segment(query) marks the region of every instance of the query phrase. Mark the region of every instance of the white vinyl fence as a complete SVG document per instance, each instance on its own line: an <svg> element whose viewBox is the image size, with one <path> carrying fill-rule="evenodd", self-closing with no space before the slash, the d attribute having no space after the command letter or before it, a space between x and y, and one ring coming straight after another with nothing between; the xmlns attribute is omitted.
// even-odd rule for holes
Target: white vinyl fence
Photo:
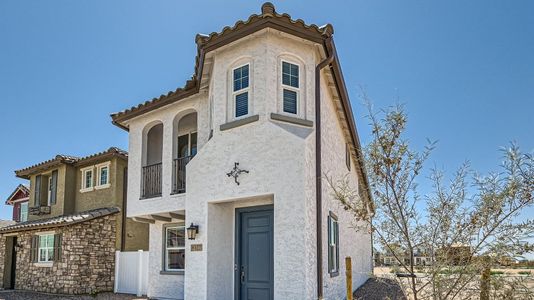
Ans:
<svg viewBox="0 0 534 300"><path fill-rule="evenodd" d="M135 294L138 296L147 295L148 277L148 264L149 252L140 250L139 251L129 252L124 252L116 251L115 260L115 282L114 293L120 293Z"/></svg>

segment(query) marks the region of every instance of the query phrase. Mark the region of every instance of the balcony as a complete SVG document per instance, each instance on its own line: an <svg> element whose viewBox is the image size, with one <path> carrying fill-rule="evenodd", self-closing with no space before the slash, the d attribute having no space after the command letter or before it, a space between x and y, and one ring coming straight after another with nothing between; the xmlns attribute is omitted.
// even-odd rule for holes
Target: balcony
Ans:
<svg viewBox="0 0 534 300"><path fill-rule="evenodd" d="M186 166L192 158L194 156L187 156L179 158L173 160L173 186L172 193L174 194L185 193L186 189Z"/></svg>
<svg viewBox="0 0 534 300"><path fill-rule="evenodd" d="M29 214L32 215L41 215L50 214L51 212L51 207L49 206L39 206L35 207L30 207L29 210Z"/></svg>
<svg viewBox="0 0 534 300"><path fill-rule="evenodd" d="M154 164L148 165L142 168L142 176L141 197L142 199L149 198L160 197L162 194L162 163L158 163Z"/></svg>

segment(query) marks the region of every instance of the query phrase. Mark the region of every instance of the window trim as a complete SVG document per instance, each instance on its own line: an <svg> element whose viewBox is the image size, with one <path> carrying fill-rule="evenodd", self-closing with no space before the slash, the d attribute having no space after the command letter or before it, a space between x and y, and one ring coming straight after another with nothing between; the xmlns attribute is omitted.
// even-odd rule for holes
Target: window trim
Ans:
<svg viewBox="0 0 534 300"><path fill-rule="evenodd" d="M186 249L185 245L186 239L186 228L185 223L171 223L163 225L163 232L162 249L163 253L162 258L162 272L166 274L183 274L185 271L185 256L184 258L184 269L171 269L167 268L168 256L168 252L169 248L167 246L167 230L170 228L183 228L184 232L184 247L171 247L170 250L183 250L185 255Z"/></svg>
<svg viewBox="0 0 534 300"><path fill-rule="evenodd" d="M52 250L52 259L54 254L55 233L53 232L41 232L36 234L39 238L38 239L37 258L37 262L35 263L42 264L52 264L53 260L41 260L41 249ZM41 247L41 238L44 236L51 236L52 238L52 246L50 247ZM46 251L46 255L48 259L49 259L48 255L48 251Z"/></svg>
<svg viewBox="0 0 534 300"><path fill-rule="evenodd" d="M91 167L87 167L83 168L80 170L82 174L81 179L81 185L80 192L83 192L81 193L92 191L94 188L94 166L89 166ZM89 172L91 172L91 186L87 187L85 186L87 174Z"/></svg>
<svg viewBox="0 0 534 300"><path fill-rule="evenodd" d="M303 68L302 64L296 61L285 58L281 58L279 65L280 68L278 73L279 77L279 92L280 102L278 107L280 114L284 114L289 116L298 117L302 118L303 116L301 105L301 101L302 73ZM286 63L297 66L299 71L298 80L298 88L283 83L283 64ZM284 89L291 91L296 92L296 113L293 113L284 111Z"/></svg>
<svg viewBox="0 0 534 300"><path fill-rule="evenodd" d="M103 189L108 188L111 186L110 179L110 166L111 164L110 161L106 162L95 165L96 171L97 169L96 184L94 187L96 189ZM103 168L107 168L107 175L106 182L105 184L101 184L101 171Z"/></svg>
<svg viewBox="0 0 534 300"><path fill-rule="evenodd" d="M327 250L328 256L328 272L331 278L339 275L340 262L339 261L339 224L337 216L332 212L330 210L328 217L328 235L327 246L328 252ZM334 248L332 259L330 256L331 250L330 252L330 247ZM331 243L333 238L333 244ZM332 262L332 265L329 263Z"/></svg>
<svg viewBox="0 0 534 300"><path fill-rule="evenodd" d="M47 182L48 180L47 187L47 206L51 206L52 200L52 183L53 185L52 175L48 176L47 177Z"/></svg>
<svg viewBox="0 0 534 300"><path fill-rule="evenodd" d="M231 109L231 118L228 120L237 120L249 117L252 115L252 103L251 98L252 92L252 64L249 60L245 63L241 64L231 68L230 76L231 104L232 108ZM248 66L249 75L248 76L248 85L246 88L242 88L234 92L234 71L240 68L245 67L243 66ZM247 110L248 108L247 114L237 117L236 114L237 105L236 104L236 96L244 93L248 93L247 100Z"/></svg>

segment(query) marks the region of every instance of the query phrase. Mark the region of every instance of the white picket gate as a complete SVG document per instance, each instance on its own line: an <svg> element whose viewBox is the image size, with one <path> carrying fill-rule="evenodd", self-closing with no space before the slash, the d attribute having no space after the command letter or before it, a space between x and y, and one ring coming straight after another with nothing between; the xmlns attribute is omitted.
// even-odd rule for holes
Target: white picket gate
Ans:
<svg viewBox="0 0 534 300"><path fill-rule="evenodd" d="M115 260L115 285L114 289L115 293L120 293L135 294L138 296L147 295L148 279L148 264L149 252L140 250L133 252L124 252L116 251Z"/></svg>

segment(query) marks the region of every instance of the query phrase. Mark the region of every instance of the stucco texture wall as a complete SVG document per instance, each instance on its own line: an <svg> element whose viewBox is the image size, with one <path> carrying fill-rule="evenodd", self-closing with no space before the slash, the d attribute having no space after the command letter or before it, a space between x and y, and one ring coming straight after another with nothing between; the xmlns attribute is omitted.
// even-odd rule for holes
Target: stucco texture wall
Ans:
<svg viewBox="0 0 534 300"><path fill-rule="evenodd" d="M356 222L350 212L345 211L341 204L333 198L332 189L323 177L323 221L323 245L324 295L325 299L340 299L345 297L346 276L344 276L346 268L345 263L345 257L350 256L352 260L353 280L353 288L356 289L372 275L372 245L369 231L355 229L355 225L364 225ZM345 162L346 145L348 141L344 136L332 97L323 76L321 93L322 103L321 111L322 125L322 163L323 175L331 177L334 181L341 180L346 176L354 190L358 190L357 162L351 159L351 166L349 171ZM332 278L328 272L328 250L327 246L328 230L328 217L330 210L338 217L339 231L339 275Z"/></svg>

